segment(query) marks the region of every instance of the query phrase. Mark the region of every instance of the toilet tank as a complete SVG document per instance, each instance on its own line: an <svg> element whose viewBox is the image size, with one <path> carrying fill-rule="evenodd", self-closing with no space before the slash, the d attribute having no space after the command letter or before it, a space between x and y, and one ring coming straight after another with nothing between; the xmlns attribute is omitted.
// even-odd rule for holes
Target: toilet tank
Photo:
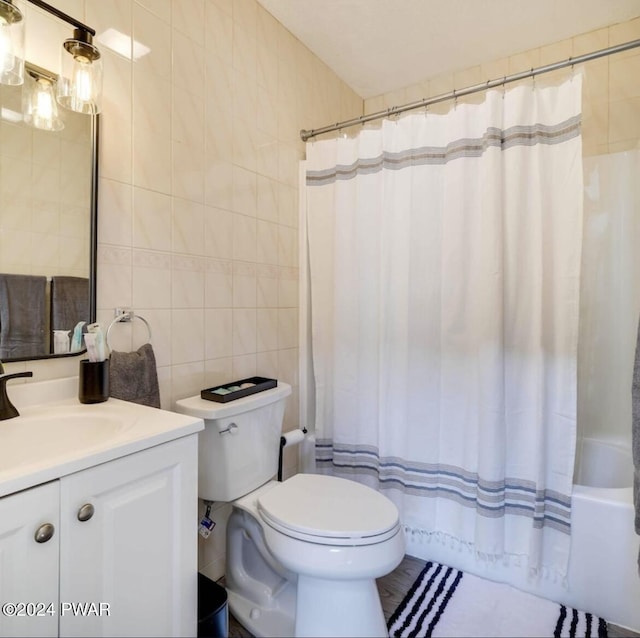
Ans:
<svg viewBox="0 0 640 638"><path fill-rule="evenodd" d="M199 451L199 498L206 500L230 502L250 492L273 478L277 472L280 440L286 399L291 393L291 386L279 381L277 387L225 403L218 403L202 399L200 395L176 401L176 411L185 414L202 418L205 422L205 429L199 433L198 447Z"/></svg>

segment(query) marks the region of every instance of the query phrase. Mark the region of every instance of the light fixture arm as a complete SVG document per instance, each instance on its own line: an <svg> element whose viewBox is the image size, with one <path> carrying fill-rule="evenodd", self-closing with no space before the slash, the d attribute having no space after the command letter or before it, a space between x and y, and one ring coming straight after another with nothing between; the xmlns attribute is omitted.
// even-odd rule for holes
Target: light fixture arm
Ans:
<svg viewBox="0 0 640 638"><path fill-rule="evenodd" d="M87 32L93 36L97 35L94 29L86 25L42 0L25 0L28 2L52 14L78 29Z"/></svg>
<svg viewBox="0 0 640 638"><path fill-rule="evenodd" d="M58 75L52 72L27 61L25 65L26 72L34 79L43 78L51 82L51 83L55 83L58 79Z"/></svg>

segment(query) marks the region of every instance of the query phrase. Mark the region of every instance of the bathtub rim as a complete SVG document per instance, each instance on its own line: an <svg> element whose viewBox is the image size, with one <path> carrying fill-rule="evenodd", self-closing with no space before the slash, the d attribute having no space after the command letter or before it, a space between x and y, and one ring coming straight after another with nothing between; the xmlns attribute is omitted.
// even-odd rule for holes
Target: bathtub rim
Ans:
<svg viewBox="0 0 640 638"><path fill-rule="evenodd" d="M585 489L576 492L582 494L593 491L594 496L601 491L604 493L614 492L617 490L626 490L633 487L633 476L634 472L631 437L627 438L596 436L579 436L576 441L574 468L573 479L574 477L573 490L575 494L577 486ZM627 471L629 475L626 479L625 484L617 487L606 487L576 482L576 475L583 474L581 467L583 450L585 446L590 447L602 447L614 452L624 458L625 462L628 462ZM611 494L614 500L619 500L616 496ZM632 494L629 499L632 503L633 496Z"/></svg>
<svg viewBox="0 0 640 638"><path fill-rule="evenodd" d="M574 484L572 490L572 499L577 498L599 503L608 502L614 504L633 506L633 485L629 486L617 488L608 488L587 486L578 484Z"/></svg>

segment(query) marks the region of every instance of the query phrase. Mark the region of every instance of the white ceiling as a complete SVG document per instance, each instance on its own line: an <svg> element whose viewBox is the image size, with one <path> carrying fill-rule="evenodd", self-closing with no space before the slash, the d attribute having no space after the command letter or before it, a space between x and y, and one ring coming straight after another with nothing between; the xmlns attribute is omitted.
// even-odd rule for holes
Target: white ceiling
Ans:
<svg viewBox="0 0 640 638"><path fill-rule="evenodd" d="M257 0L263 6L364 99L420 82L431 76L463 69L557 41L640 15L640 0Z"/></svg>

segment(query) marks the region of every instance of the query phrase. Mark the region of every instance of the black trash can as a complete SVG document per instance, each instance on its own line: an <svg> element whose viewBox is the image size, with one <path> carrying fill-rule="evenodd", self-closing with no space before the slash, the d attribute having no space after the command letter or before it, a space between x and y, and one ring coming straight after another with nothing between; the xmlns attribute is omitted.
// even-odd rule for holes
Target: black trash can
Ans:
<svg viewBox="0 0 640 638"><path fill-rule="evenodd" d="M198 638L227 638L228 634L228 616L227 593L225 588L203 575L198 573Z"/></svg>

